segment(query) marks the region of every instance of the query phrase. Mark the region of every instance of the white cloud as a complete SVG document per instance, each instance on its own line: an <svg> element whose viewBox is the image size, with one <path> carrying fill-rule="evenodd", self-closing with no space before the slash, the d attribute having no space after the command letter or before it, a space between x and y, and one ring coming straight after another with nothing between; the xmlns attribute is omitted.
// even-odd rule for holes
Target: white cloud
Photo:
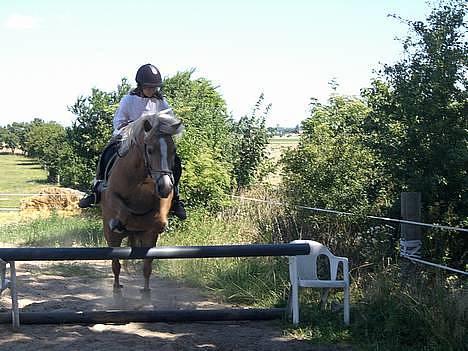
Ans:
<svg viewBox="0 0 468 351"><path fill-rule="evenodd" d="M19 30L31 29L36 27L38 23L38 19L32 16L22 15L16 14L12 14L6 19L4 23L4 27L8 29Z"/></svg>

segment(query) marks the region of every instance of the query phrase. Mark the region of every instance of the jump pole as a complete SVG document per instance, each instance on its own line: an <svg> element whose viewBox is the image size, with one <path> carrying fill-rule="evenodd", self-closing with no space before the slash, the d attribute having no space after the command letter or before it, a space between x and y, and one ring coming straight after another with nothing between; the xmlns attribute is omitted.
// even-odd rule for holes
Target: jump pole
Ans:
<svg viewBox="0 0 468 351"><path fill-rule="evenodd" d="M148 248L134 247L112 247L90 248L0 248L0 259L7 261L39 261L62 260L106 260L118 258L119 259L170 259L203 258L242 257L283 256L289 256L306 255L310 253L310 246L307 244L253 244L251 245L229 245L207 246L165 246Z"/></svg>
<svg viewBox="0 0 468 351"><path fill-rule="evenodd" d="M289 256L306 255L310 253L310 246L306 244L253 244L249 245L188 246L157 247L149 248L114 247L98 248L0 248L0 261L10 261L10 273L14 286L11 290L13 304L12 313L0 313L0 323L13 323L13 328L19 328L20 320L22 324L86 324L109 323L148 322L178 322L211 321L262 320L278 319L284 317L286 310L281 308L269 309L233 309L211 310L158 310L124 311L120 310L108 311L73 312L64 311L56 312L19 312L16 293L16 275L14 261L86 260L133 259L167 259L200 258L247 257L276 256Z"/></svg>
<svg viewBox="0 0 468 351"><path fill-rule="evenodd" d="M263 309L255 309L231 309L201 310L143 310L139 311L129 310L94 311L82 312L65 311L49 312L20 312L19 317L22 324L82 324L84 325L106 323L121 323L123 324L133 322L145 323L166 322L188 322L211 321L229 321L252 320L270 320L283 318L285 314L285 308ZM0 315L0 324L12 323L12 317L11 313L2 312Z"/></svg>

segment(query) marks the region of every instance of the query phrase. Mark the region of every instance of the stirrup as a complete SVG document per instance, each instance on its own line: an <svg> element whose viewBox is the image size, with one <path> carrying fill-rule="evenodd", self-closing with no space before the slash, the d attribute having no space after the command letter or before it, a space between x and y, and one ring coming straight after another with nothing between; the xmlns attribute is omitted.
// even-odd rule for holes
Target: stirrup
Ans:
<svg viewBox="0 0 468 351"><path fill-rule="evenodd" d="M109 229L113 232L121 234L125 232L126 230L126 228L125 227L121 221L115 218L111 218L109 221Z"/></svg>
<svg viewBox="0 0 468 351"><path fill-rule="evenodd" d="M97 197L95 193L90 193L92 194L89 194L85 197L79 200L78 206L81 208L87 208L92 207L92 206L97 204Z"/></svg>

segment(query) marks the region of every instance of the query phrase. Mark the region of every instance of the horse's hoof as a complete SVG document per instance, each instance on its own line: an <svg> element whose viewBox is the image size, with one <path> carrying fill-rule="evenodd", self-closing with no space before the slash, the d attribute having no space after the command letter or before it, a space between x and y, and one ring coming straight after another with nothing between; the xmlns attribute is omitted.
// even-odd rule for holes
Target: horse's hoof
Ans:
<svg viewBox="0 0 468 351"><path fill-rule="evenodd" d="M115 287L114 285L113 292L113 298L114 304L121 304L123 301L123 295L121 286L119 287Z"/></svg>
<svg viewBox="0 0 468 351"><path fill-rule="evenodd" d="M111 231L117 233L121 234L125 232L126 229L122 222L120 220L113 218L109 220L109 227Z"/></svg>
<svg viewBox="0 0 468 351"><path fill-rule="evenodd" d="M143 302L148 303L151 301L151 289L141 289L140 292L141 292L142 300Z"/></svg>

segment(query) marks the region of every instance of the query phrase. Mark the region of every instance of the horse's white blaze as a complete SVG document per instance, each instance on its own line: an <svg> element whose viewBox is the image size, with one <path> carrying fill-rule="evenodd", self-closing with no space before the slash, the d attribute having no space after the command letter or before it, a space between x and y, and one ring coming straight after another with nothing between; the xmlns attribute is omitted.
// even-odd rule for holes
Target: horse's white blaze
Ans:
<svg viewBox="0 0 468 351"><path fill-rule="evenodd" d="M161 170L169 170L168 163L167 144L164 138L160 138L160 154Z"/></svg>

